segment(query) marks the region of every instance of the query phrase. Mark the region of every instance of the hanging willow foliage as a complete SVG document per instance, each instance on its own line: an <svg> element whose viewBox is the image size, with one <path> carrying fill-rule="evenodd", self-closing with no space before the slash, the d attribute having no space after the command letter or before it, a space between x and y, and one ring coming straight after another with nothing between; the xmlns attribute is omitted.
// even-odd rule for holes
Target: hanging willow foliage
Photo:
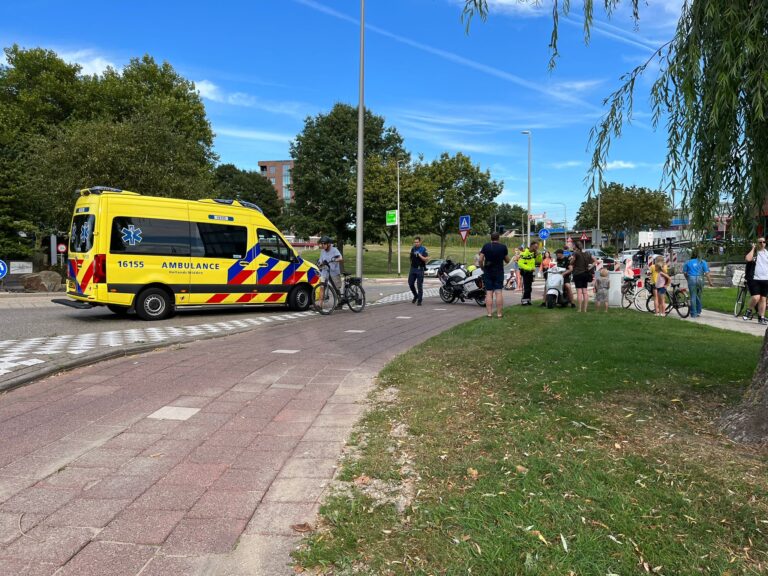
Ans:
<svg viewBox="0 0 768 576"><path fill-rule="evenodd" d="M631 122L636 82L652 62L658 63L659 71L650 93L654 127L665 123L668 147L661 185L666 189L682 193L683 205L689 209L695 228L709 228L722 200L730 203L734 229L745 235L753 234L768 194L768 133L764 106L768 98L768 2L764 0L685 0L673 39L658 48L648 61L621 77L622 85L603 102L609 108L599 123L590 131L590 145L593 149L588 179L591 191L606 162L613 139L620 137L624 124ZM552 0L553 27L550 42L550 68L554 67L558 56L558 17L570 13L570 0ZM595 5L600 3L609 18L622 0L583 0L584 36L589 41ZM466 0L462 16L468 30L473 16L478 14L484 21L488 14L488 0ZM634 24L639 20L639 0L625 0L630 5ZM519 0L523 3L539 4L538 0Z"/></svg>

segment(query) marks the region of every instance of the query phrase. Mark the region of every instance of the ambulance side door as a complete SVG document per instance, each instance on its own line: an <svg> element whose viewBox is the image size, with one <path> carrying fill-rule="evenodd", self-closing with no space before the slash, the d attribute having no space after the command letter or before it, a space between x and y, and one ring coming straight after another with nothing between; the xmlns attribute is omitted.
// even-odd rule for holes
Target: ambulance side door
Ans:
<svg viewBox="0 0 768 576"><path fill-rule="evenodd" d="M257 227L258 249L257 264L257 288L263 296L262 301L266 303L285 303L288 292L292 287L294 273L299 264L292 248L288 246L277 231L264 227Z"/></svg>
<svg viewBox="0 0 768 576"><path fill-rule="evenodd" d="M245 223L237 222L233 216L223 216L196 208L190 211L192 236L191 281L191 304L226 304L247 303L252 299L255 282L255 272L252 254L248 247L248 229Z"/></svg>

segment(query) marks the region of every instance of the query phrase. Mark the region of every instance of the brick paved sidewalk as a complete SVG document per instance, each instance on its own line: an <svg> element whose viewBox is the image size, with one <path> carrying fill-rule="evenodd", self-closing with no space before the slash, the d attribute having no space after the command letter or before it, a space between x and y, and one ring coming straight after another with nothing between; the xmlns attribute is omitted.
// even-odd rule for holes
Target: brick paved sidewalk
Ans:
<svg viewBox="0 0 768 576"><path fill-rule="evenodd" d="M456 324L484 315L484 310L473 304L446 305L432 297L421 308L406 303L373 307L358 315L347 311L255 330L225 338L193 343L79 369L14 390L0 398L0 575L79 576L270 575L290 574L288 555L301 537L290 526L313 520L348 435L365 408L364 401L379 370L395 355Z"/></svg>

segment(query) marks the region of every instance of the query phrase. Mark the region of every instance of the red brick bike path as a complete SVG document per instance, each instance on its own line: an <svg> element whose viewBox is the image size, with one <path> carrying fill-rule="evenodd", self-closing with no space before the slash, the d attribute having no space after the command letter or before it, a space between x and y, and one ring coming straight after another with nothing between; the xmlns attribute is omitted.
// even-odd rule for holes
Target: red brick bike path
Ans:
<svg viewBox="0 0 768 576"><path fill-rule="evenodd" d="M173 576L177 575L248 576L290 574L290 553L301 537L291 526L313 521L348 435L365 409L365 399L379 370L396 355L456 324L484 315L484 309L474 304L447 305L429 298L421 308L407 303L371 307L357 315L345 309L332 315L258 329L222 339L195 342L73 370L12 391L0 397L0 576Z"/></svg>

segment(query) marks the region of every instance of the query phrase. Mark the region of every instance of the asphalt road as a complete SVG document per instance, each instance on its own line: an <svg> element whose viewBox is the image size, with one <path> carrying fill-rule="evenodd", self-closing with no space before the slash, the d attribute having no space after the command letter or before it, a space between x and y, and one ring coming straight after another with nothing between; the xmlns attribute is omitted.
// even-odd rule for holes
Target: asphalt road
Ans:
<svg viewBox="0 0 768 576"><path fill-rule="evenodd" d="M283 306L192 308L182 309L174 316L166 320L148 323L138 319L135 315L120 317L112 313L105 307L99 307L89 310L79 310L50 302L50 296L0 297L0 340L20 340L69 334L96 333L148 327L185 326L283 314L288 310ZM370 281L365 284L367 299L370 304L382 297L409 290L404 280ZM427 280L425 287L436 285L437 280ZM65 298L64 294L55 297Z"/></svg>

